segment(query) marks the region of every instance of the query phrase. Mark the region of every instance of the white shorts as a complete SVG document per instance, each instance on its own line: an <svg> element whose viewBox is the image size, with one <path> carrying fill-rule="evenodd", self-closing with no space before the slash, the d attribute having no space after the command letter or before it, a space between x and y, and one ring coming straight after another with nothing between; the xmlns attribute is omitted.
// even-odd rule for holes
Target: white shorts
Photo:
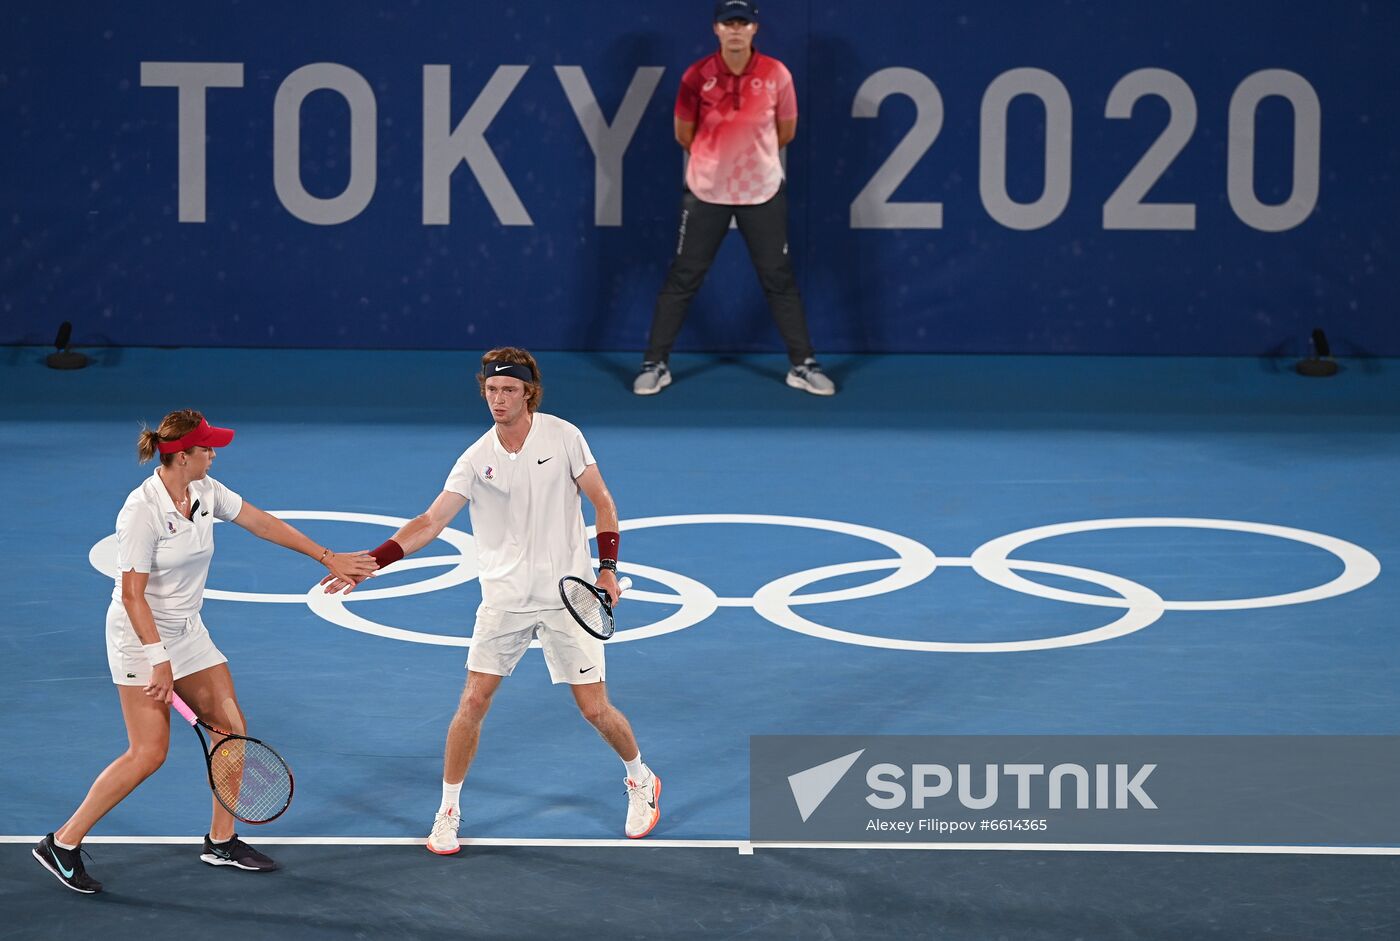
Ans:
<svg viewBox="0 0 1400 941"><path fill-rule="evenodd" d="M466 666L471 671L502 676L510 676L535 636L539 638L552 682L579 685L605 681L604 643L584 631L563 608L528 612L504 612L482 605L478 609Z"/></svg>
<svg viewBox="0 0 1400 941"><path fill-rule="evenodd" d="M173 674L175 680L228 661L215 645L200 616L197 612L187 619L173 621L157 619L156 623L161 639L170 655ZM114 684L127 686L144 686L149 681L151 669L140 640L132 627L123 605L115 599L109 606L106 622L106 641L109 665Z"/></svg>

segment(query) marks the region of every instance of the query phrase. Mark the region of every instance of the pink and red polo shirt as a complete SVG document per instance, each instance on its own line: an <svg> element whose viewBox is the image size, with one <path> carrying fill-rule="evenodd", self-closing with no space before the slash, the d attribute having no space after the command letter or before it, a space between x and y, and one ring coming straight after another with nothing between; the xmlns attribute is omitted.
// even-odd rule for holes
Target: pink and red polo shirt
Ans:
<svg viewBox="0 0 1400 941"><path fill-rule="evenodd" d="M718 51L690 66L682 77L675 110L676 118L696 124L686 175L687 187L702 201L731 205L754 205L768 201L777 193L784 176L779 156L776 121L796 118L798 111L792 76L782 62L754 51L742 75L732 74Z"/></svg>

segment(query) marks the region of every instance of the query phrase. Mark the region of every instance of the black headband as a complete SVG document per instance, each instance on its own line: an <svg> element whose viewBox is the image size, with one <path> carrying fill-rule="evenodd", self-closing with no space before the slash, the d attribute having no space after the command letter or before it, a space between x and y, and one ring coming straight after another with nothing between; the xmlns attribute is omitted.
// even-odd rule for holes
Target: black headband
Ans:
<svg viewBox="0 0 1400 941"><path fill-rule="evenodd" d="M527 365L504 362L488 362L483 365L483 377L487 379L497 376L506 376L519 379L527 383L537 383L533 370Z"/></svg>

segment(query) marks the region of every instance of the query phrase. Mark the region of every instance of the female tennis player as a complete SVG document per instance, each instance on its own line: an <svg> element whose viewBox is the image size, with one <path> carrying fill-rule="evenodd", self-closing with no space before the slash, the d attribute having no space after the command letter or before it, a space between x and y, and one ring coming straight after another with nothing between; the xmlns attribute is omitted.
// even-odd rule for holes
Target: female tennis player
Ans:
<svg viewBox="0 0 1400 941"><path fill-rule="evenodd" d="M140 462L161 455L154 474L129 494L116 520L118 571L105 625L108 660L129 737L129 748L97 777L79 808L63 826L43 838L32 851L36 859L70 889L88 894L100 891L102 885L85 872L80 843L98 821L163 764L168 750L170 697L174 689L202 719L237 734L247 733L225 657L214 644L200 614L213 548L214 520L232 521L258 537L317 559L339 579L362 579L378 566L366 553L338 554L322 547L285 522L257 508L208 475L216 450L232 441L234 430L211 426L197 410L180 410L167 415L156 430L143 429L137 441ZM205 863L254 871L276 870L277 864L236 837L233 817L216 801L201 857Z"/></svg>

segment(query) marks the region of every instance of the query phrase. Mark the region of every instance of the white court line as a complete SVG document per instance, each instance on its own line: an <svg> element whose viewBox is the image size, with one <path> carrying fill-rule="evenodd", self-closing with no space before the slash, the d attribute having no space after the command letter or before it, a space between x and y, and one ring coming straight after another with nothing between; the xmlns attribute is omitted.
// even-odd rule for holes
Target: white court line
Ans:
<svg viewBox="0 0 1400 941"><path fill-rule="evenodd" d="M1248 845L1023 843L821 843L751 842L749 851L774 848L791 849L844 849L998 851L1015 851L1176 853L1270 855L1319 855L1400 856L1400 847L1378 846Z"/></svg>
<svg viewBox="0 0 1400 941"><path fill-rule="evenodd" d="M613 847L647 845L671 848L728 848L743 851L748 841L724 840L666 840L592 839L494 838L463 838L458 841L465 846ZM424 845L425 837L284 837L255 834L250 838L260 845L369 846ZM83 843L114 844L202 844L203 836L89 836ZM16 836L0 835L0 843L14 843L37 842L43 836Z"/></svg>
<svg viewBox="0 0 1400 941"><path fill-rule="evenodd" d="M535 839L531 838L462 838L462 846L591 847L629 847L734 849L742 855L750 855L758 849L822 849L964 851L1189 853L1206 854L1355 856L1400 856L1400 847L1382 846L1237 845L1157 844L997 843L791 842L773 842L733 840ZM298 837L258 836L255 841L261 845L368 846L423 845L423 837ZM97 844L201 844L201 836L90 836L83 842ZM0 843L35 843L41 835L0 835Z"/></svg>

